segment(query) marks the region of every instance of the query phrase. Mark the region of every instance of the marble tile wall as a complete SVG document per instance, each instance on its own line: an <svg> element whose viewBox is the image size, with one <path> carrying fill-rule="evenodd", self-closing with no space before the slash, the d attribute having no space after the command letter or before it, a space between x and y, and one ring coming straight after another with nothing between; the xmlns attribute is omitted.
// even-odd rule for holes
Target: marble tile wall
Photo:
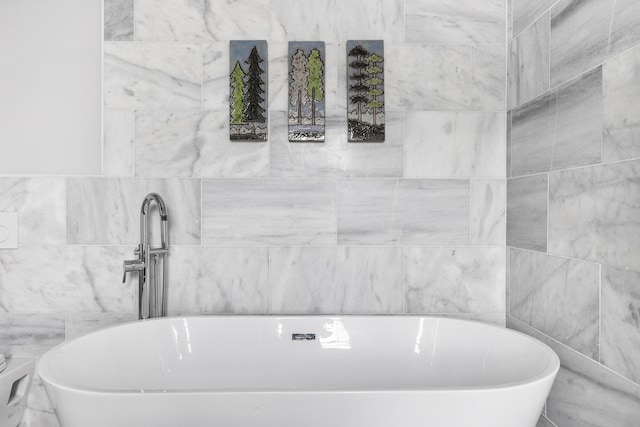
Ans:
<svg viewBox="0 0 640 427"><path fill-rule="evenodd" d="M330 1L260 0L237 1L105 0L103 156L101 176L13 177L0 175L0 210L20 213L21 248L0 253L0 351L11 355L38 356L53 345L104 326L135 319L137 289L130 278L122 284L122 260L131 258L138 239L139 205L146 192L156 191L164 197L170 212L170 314L430 314L465 318L505 325L506 151L506 0L370 0ZM266 39L269 47L269 140L264 143L231 143L228 136L229 39ZM386 142L365 144L347 143L346 41L350 39L383 39L385 43ZM288 40L324 40L326 44L326 142L290 144L287 139ZM40 382L36 379L25 427L57 426Z"/></svg>
<svg viewBox="0 0 640 427"><path fill-rule="evenodd" d="M530 2L523 0L513 0L511 14L515 37L511 44L507 153L507 179L508 326L532 335L550 344L561 357L562 367L547 403L545 416L539 425L576 426L627 426L636 424L640 413L640 348L638 344L640 325L640 221L640 148L637 128L640 118L637 100L640 93L640 34L637 24L640 20L640 3L631 0L613 1L569 0Z"/></svg>

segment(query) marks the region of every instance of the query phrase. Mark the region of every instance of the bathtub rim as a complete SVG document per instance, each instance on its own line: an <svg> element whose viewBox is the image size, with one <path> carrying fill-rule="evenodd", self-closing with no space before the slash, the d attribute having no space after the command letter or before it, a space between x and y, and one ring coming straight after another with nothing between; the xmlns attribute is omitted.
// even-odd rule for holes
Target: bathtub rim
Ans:
<svg viewBox="0 0 640 427"><path fill-rule="evenodd" d="M560 368L561 364L559 357L549 345L531 336L516 330L480 321L435 315L407 314L368 314L364 315L356 314L315 314L311 315L291 314L216 314L210 315L168 316L161 318L128 321L109 326L75 337L71 340L60 343L48 350L37 362L37 372L38 376L46 386L53 386L66 391L87 394L109 396L174 394L185 395L201 395L206 393L211 395L244 394L262 394L285 395L294 393L323 394L373 394L388 393L393 394L483 392L490 391L515 390L536 385L555 378ZM492 385L437 388L411 388L365 389L330 389L312 388L263 390L257 389L238 389L222 390L210 389L158 390L154 389L136 390L129 389L115 390L107 390L77 385L64 380L52 373L48 364L51 355L67 345L90 335L117 328L143 323L175 321L192 319L239 318L253 318L294 319L319 318L335 320L345 318L404 318L424 318L450 321L454 323L470 323L511 333L521 337L539 346L544 354L549 355L550 359L546 368L536 375L524 380Z"/></svg>

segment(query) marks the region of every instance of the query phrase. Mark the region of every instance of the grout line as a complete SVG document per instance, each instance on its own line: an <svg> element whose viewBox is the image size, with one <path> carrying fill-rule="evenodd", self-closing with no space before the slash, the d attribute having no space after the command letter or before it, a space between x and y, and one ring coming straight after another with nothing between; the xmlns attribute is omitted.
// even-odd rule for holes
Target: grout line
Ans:
<svg viewBox="0 0 640 427"><path fill-rule="evenodd" d="M525 327L525 329L530 329L545 338L543 339L549 341L556 345L570 352L576 356L586 360L588 362L594 364L623 381L635 387L640 387L640 382L636 382L624 376L620 373L584 354L564 343L552 337L517 318L512 316L509 316L512 322L516 322ZM526 333L528 335L538 339L534 336L532 334Z"/></svg>

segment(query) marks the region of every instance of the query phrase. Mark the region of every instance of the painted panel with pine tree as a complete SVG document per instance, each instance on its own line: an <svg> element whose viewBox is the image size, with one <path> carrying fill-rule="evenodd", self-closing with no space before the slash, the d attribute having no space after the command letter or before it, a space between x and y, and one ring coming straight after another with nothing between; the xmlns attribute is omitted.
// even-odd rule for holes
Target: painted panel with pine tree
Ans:
<svg viewBox="0 0 640 427"><path fill-rule="evenodd" d="M288 116L289 142L324 142L325 126L325 42L289 42L289 101Z"/></svg>
<svg viewBox="0 0 640 427"><path fill-rule="evenodd" d="M349 142L382 142L385 138L384 84L384 45L382 40L349 40L347 44L347 59L348 69L347 90L348 98L347 102L348 136Z"/></svg>
<svg viewBox="0 0 640 427"><path fill-rule="evenodd" d="M232 40L230 44L230 137L231 141L266 141L268 137L268 73L267 42L263 40L255 41L242 41Z"/></svg>

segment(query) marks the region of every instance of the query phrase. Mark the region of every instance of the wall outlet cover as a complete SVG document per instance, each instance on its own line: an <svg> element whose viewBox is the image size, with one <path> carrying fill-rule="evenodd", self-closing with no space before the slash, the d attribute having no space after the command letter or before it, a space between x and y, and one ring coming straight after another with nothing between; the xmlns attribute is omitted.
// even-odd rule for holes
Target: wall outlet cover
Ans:
<svg viewBox="0 0 640 427"><path fill-rule="evenodd" d="M0 213L0 249L18 249L18 213L12 212L7 213Z"/></svg>

